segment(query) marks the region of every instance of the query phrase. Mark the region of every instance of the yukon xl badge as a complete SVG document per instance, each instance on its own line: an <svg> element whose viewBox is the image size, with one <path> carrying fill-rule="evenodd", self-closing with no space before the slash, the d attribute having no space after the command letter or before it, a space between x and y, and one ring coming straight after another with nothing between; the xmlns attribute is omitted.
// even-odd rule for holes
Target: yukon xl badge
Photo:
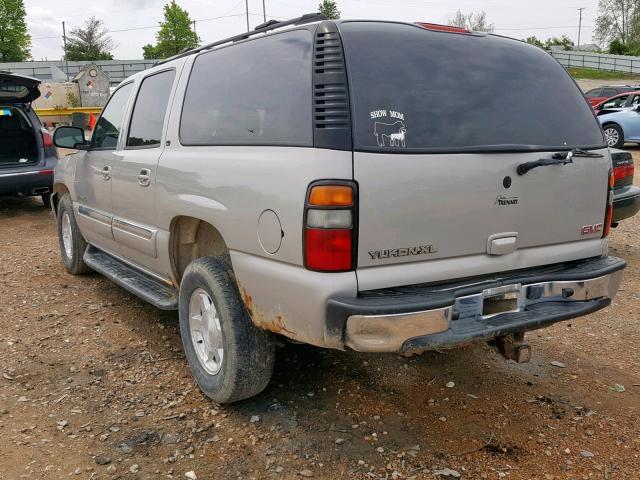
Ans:
<svg viewBox="0 0 640 480"><path fill-rule="evenodd" d="M391 258L423 255L436 253L437 249L432 245L421 245L421 246L401 248L373 251L369 251L368 253L373 260L377 260Z"/></svg>

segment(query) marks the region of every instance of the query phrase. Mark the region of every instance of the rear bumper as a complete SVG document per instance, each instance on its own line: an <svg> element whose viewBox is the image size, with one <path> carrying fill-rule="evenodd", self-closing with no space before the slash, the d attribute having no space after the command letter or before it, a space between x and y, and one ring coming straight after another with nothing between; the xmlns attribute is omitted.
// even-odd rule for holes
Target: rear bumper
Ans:
<svg viewBox="0 0 640 480"><path fill-rule="evenodd" d="M357 351L374 352L412 352L458 345L478 340L489 339L506 334L537 329L561 321L591 313L609 305L619 286L626 263L615 256L581 261L444 285L422 285L362 292L355 298L333 298L328 301L327 322L335 326L344 324L345 345ZM485 314L483 310L486 297L496 298L502 295L509 297L513 305L509 311L497 314Z"/></svg>
<svg viewBox="0 0 640 480"><path fill-rule="evenodd" d="M613 211L613 222L615 223L634 216L640 211L640 187L636 186L623 187L619 191L614 190Z"/></svg>
<svg viewBox="0 0 640 480"><path fill-rule="evenodd" d="M54 174L53 176L53 166L45 166L39 165L39 166L18 170L6 171L0 170L0 195L22 195L26 196L46 194L52 192Z"/></svg>

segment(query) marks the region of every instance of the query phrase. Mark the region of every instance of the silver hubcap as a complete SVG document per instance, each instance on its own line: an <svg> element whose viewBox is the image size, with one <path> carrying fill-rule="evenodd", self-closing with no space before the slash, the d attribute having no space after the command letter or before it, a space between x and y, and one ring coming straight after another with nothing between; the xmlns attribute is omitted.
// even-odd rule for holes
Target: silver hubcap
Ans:
<svg viewBox="0 0 640 480"><path fill-rule="evenodd" d="M617 144L619 140L619 134L616 129L610 128L608 128L604 130L605 136L608 146L613 146Z"/></svg>
<svg viewBox="0 0 640 480"><path fill-rule="evenodd" d="M196 354L201 365L209 374L215 375L221 370L224 353L222 331L219 316L212 300L208 293L204 290L199 288L194 291L191 296L189 306L189 325L191 338Z"/></svg>
<svg viewBox="0 0 640 480"><path fill-rule="evenodd" d="M70 261L72 258L72 248L73 242L71 224L69 214L64 211L62 219L62 237L65 254Z"/></svg>

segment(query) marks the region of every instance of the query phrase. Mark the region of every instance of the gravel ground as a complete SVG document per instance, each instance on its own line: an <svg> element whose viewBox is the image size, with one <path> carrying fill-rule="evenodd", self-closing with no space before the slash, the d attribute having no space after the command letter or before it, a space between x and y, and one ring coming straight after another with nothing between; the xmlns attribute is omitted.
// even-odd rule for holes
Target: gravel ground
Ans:
<svg viewBox="0 0 640 480"><path fill-rule="evenodd" d="M175 314L154 309L98 275L70 277L61 266L53 219L38 200L0 199L0 437L0 479L118 479L194 478L203 479L385 478L394 479L640 479L640 369L639 218L629 220L611 233L611 253L625 258L629 264L619 295L609 309L526 336L534 351L531 363L521 365L505 361L485 344L409 358L330 351L288 344L279 350L275 376L269 388L256 398L237 405L220 407L204 397L192 380L182 352Z"/></svg>

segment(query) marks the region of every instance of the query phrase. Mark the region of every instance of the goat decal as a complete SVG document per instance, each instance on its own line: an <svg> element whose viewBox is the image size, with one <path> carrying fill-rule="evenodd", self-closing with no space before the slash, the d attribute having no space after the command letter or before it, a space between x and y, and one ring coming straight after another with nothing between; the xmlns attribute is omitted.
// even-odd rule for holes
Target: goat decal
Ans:
<svg viewBox="0 0 640 480"><path fill-rule="evenodd" d="M377 121L374 122L374 133L378 147L406 147L406 136L407 130L404 121L404 114L393 110L377 110L370 113L372 120L379 119L387 119L391 116L391 122Z"/></svg>

